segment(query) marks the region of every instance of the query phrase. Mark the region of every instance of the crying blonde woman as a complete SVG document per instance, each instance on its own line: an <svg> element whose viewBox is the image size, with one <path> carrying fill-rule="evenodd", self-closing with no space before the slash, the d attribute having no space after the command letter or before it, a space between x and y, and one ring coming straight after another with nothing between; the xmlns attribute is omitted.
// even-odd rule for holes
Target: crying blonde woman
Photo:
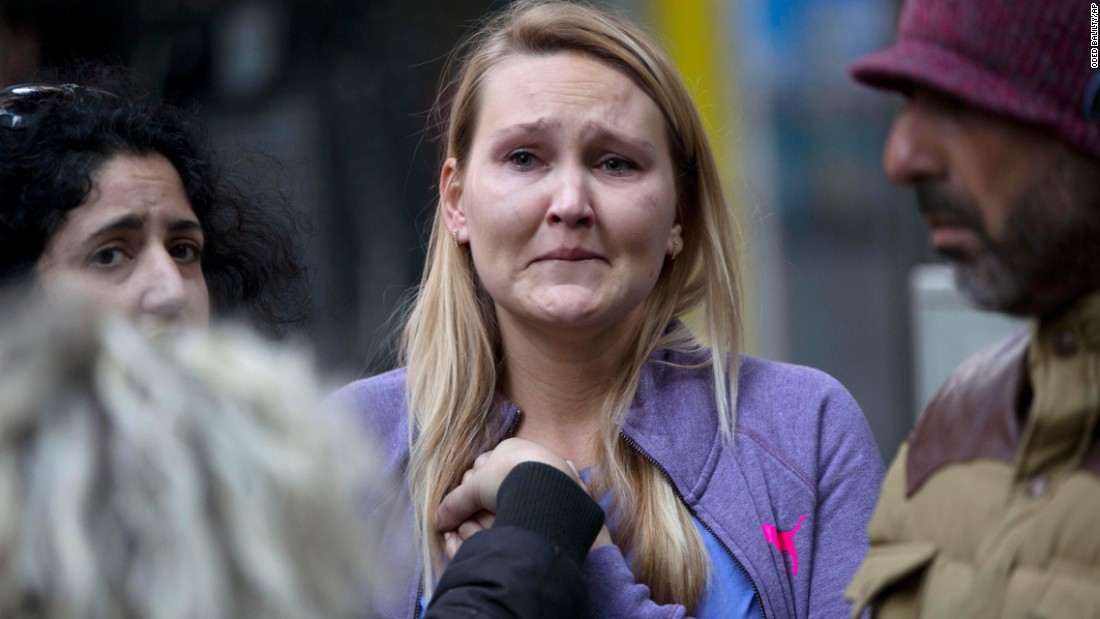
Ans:
<svg viewBox="0 0 1100 619"><path fill-rule="evenodd" d="M448 122L439 196L422 281L405 323L397 369L347 386L338 394L385 446L389 472L407 482L388 508L386 542L396 554L390 570L401 584L375 599L375 611L385 617L416 617L429 599L438 575L454 550L493 519L489 512L470 513L464 525L438 530L437 511L445 496L463 483L475 483L493 467L471 465L507 439L537 445L571 462L607 513L607 523L582 566L591 617L835 617L848 612L841 593L865 553L865 529L883 473L881 459L858 405L840 384L820 371L742 356L736 223L723 197L717 166L696 108L668 56L636 26L600 10L564 1L519 2L488 21L454 53L455 73L439 97ZM681 320L690 313L699 319L693 331Z"/></svg>

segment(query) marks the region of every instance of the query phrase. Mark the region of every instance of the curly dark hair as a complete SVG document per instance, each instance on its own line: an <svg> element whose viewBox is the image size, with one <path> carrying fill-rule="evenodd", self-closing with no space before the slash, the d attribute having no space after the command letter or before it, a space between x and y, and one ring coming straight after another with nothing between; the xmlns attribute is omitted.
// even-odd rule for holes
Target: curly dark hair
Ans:
<svg viewBox="0 0 1100 619"><path fill-rule="evenodd" d="M17 128L7 127L13 119L0 124L0 284L33 277L34 268L48 242L72 209L82 205L92 188L94 173L115 155L162 155L174 165L204 233L202 267L215 315L246 320L269 335L281 335L287 325L306 320L309 306L306 272L299 254L304 226L281 191L251 192L222 165L196 113L156 100L141 90L128 69L88 64L63 77L51 76L34 84L59 86L24 102L14 101L13 106L23 105Z"/></svg>

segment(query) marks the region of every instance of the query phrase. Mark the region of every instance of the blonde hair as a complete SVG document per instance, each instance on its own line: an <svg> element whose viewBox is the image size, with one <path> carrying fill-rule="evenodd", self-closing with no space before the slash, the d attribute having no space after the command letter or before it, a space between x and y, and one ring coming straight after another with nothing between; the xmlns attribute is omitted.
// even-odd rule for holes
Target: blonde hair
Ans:
<svg viewBox="0 0 1100 619"><path fill-rule="evenodd" d="M491 19L451 57L458 66L457 78L441 90L439 108L449 107L446 156L456 158L459 177L466 164L476 132L482 85L490 71L505 58L577 52L606 63L628 76L657 104L664 116L677 179L677 218L683 227L684 248L675 261L667 261L644 306L635 346L613 380L605 401L606 417L596 446L597 464L593 473L593 493L612 492L613 536L621 548L633 551L632 567L639 580L649 586L656 601L694 606L706 583L708 559L689 512L662 473L622 437L621 430L644 364L654 350L665 348L700 352L703 344L676 318L698 311L700 336L713 348L706 362L711 364L721 433L732 442L735 414L740 324L740 303L734 220L724 200L716 164L698 112L671 61L655 42L628 22L590 7L561 1L517 2L511 9ZM426 588L429 592L440 561L440 538L430 523L442 497L489 442L502 374L501 346L492 300L480 286L468 251L454 247L438 210L432 228L422 283L403 332L400 361L407 366L411 450L409 480L421 539Z"/></svg>
<svg viewBox="0 0 1100 619"><path fill-rule="evenodd" d="M17 323L4 325L0 349L0 617L45 619L126 617L156 619L267 617L351 617L360 608L374 547L356 507L370 487L364 477L373 460L363 445L332 425L340 420L317 415L318 391L310 362L297 354L279 353L245 332L188 333L176 339L150 343L120 319L65 312L58 315L40 309Z"/></svg>

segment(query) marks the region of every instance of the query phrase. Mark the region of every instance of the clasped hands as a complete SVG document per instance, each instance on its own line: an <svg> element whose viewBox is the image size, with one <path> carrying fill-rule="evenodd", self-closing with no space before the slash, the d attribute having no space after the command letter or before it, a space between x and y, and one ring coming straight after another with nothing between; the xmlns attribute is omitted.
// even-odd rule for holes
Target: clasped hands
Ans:
<svg viewBox="0 0 1100 619"><path fill-rule="evenodd" d="M516 438L510 438L503 441L493 449L480 455L463 475L460 485L444 497L437 511L435 526L444 536L444 546L448 559L453 559L464 541L476 533L492 526L497 508L497 493L503 480L514 467L524 462L540 462L554 467L566 474L587 491L587 487L572 464L551 450L527 440ZM604 525L593 544L592 549L611 543L610 533Z"/></svg>

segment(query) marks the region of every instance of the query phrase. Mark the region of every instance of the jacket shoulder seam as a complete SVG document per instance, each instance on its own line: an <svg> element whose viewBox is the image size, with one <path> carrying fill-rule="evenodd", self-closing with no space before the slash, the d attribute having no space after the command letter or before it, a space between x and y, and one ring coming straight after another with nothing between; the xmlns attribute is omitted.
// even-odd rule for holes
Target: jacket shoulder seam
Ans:
<svg viewBox="0 0 1100 619"><path fill-rule="evenodd" d="M810 491L813 494L815 502L817 497L817 489L816 484L810 476L791 463L788 459L784 457L781 451L761 436L752 430L738 428L737 433L751 440L800 480Z"/></svg>

